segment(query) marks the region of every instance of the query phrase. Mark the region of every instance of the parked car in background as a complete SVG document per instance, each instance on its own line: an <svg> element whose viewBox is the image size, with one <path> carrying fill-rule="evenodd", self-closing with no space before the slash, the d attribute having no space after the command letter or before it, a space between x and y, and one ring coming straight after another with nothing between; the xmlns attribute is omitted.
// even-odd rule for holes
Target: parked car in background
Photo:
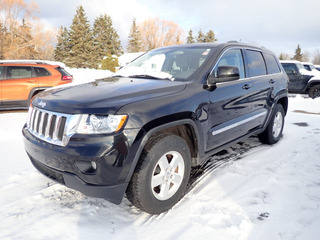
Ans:
<svg viewBox="0 0 320 240"><path fill-rule="evenodd" d="M314 65L317 70L320 71L320 65Z"/></svg>
<svg viewBox="0 0 320 240"><path fill-rule="evenodd" d="M72 82L72 76L64 69L65 65L62 63L49 61L33 60L4 60L0 62L0 110L9 109L28 109L31 100L35 95L44 90L56 86Z"/></svg>
<svg viewBox="0 0 320 240"><path fill-rule="evenodd" d="M318 70L311 71L307 70L302 62L301 62L294 60L283 60L281 61L280 61L283 67L289 78L289 80L288 89L289 93L294 93L307 94L312 98L320 97L320 75L316 71Z"/></svg>
<svg viewBox="0 0 320 240"><path fill-rule="evenodd" d="M308 62L302 62L303 65L305 69L309 71L313 74L316 75L320 75L320 71L316 69L316 68L312 63Z"/></svg>

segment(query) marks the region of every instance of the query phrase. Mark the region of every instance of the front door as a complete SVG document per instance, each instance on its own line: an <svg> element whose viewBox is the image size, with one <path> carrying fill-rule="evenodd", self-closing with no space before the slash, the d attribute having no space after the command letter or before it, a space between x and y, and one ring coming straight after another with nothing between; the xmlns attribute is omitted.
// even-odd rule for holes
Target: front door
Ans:
<svg viewBox="0 0 320 240"><path fill-rule="evenodd" d="M215 73L219 66L231 66L238 67L241 79L227 82L217 83L216 89L215 89L209 93L210 102L209 111L209 130L207 140L207 151L211 150L238 138L244 135L249 131L252 108L251 97L253 90L252 80L246 77L243 58L243 54L241 49L229 49L223 53L214 69Z"/></svg>
<svg viewBox="0 0 320 240"><path fill-rule="evenodd" d="M32 72L32 67L26 66L7 66L6 69L6 77L2 81L2 92L3 106L7 107L22 106L27 106L27 103L29 96L30 91L34 88L38 87L38 81Z"/></svg>

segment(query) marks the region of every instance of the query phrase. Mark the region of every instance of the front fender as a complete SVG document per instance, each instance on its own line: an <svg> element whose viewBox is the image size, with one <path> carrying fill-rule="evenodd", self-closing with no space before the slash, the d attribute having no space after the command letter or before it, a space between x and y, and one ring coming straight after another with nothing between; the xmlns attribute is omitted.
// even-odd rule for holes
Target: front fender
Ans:
<svg viewBox="0 0 320 240"><path fill-rule="evenodd" d="M312 77L308 82L308 85L314 84L315 83L320 84L320 78L317 76Z"/></svg>
<svg viewBox="0 0 320 240"><path fill-rule="evenodd" d="M190 125L192 128L196 137L197 141L196 140L197 148L197 149L201 149L200 145L203 140L203 134L199 134L199 130L197 124L191 119L182 119L184 120L180 120L160 125L151 129L148 132L143 129L139 132L136 139L131 148L130 152L128 156L129 158L133 158L131 166L127 175L126 181L124 182L130 182L132 176L138 162L141 154L143 150L147 143L153 135L159 132L161 132L179 125Z"/></svg>

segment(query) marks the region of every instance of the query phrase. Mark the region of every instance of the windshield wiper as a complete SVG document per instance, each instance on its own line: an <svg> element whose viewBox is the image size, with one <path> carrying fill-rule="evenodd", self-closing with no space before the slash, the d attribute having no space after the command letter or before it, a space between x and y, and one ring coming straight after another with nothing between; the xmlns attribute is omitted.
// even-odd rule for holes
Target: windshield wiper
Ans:
<svg viewBox="0 0 320 240"><path fill-rule="evenodd" d="M171 80L173 79L166 77L167 78L163 78L151 75L145 74L142 74L138 75L131 75L127 77L134 78L142 78L151 79L166 80Z"/></svg>
<svg viewBox="0 0 320 240"><path fill-rule="evenodd" d="M125 77L127 76L119 75L111 75L111 77Z"/></svg>

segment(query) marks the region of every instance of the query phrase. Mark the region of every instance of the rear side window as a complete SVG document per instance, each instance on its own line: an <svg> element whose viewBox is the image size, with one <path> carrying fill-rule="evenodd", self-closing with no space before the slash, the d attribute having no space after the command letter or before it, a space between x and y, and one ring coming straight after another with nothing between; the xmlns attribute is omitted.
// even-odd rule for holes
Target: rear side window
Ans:
<svg viewBox="0 0 320 240"><path fill-rule="evenodd" d="M261 52L257 51L250 50L246 50L246 54L248 65L249 76L252 77L263 75L266 75L266 69L264 60L262 55Z"/></svg>
<svg viewBox="0 0 320 240"><path fill-rule="evenodd" d="M32 76L32 71L31 67L15 66L9 66L11 67L7 67L7 77L8 79L25 78L31 78Z"/></svg>
<svg viewBox="0 0 320 240"><path fill-rule="evenodd" d="M37 77L41 77L50 76L51 74L49 71L43 68L35 67L34 69L36 73Z"/></svg>
<svg viewBox="0 0 320 240"><path fill-rule="evenodd" d="M58 67L54 69L58 70L62 75L62 77L65 76L71 76L64 68Z"/></svg>
<svg viewBox="0 0 320 240"><path fill-rule="evenodd" d="M280 73L281 71L277 62L274 56L270 54L266 53L264 53L265 60L267 65L268 74L271 74Z"/></svg>
<svg viewBox="0 0 320 240"><path fill-rule="evenodd" d="M304 65L304 68L309 71L312 71L311 67L308 65Z"/></svg>
<svg viewBox="0 0 320 240"><path fill-rule="evenodd" d="M3 67L0 67L0 79L3 79Z"/></svg>

